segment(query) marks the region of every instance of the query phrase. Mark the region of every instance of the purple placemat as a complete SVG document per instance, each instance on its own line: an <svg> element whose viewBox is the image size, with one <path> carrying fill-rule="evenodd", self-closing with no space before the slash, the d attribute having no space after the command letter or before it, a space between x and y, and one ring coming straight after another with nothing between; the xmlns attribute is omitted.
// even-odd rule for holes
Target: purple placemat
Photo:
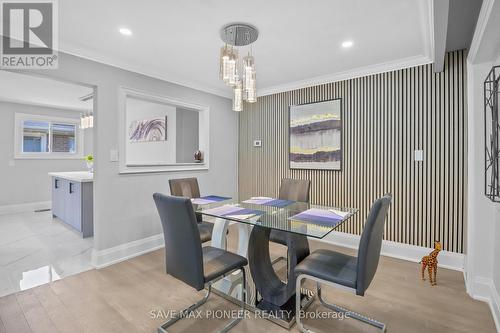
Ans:
<svg viewBox="0 0 500 333"><path fill-rule="evenodd" d="M309 222L321 225L330 227L334 227L343 221L344 217L341 216L331 211L312 208L300 213L293 216L288 219L291 220Z"/></svg>
<svg viewBox="0 0 500 333"><path fill-rule="evenodd" d="M222 216L236 212L243 209L242 207L226 205L222 206L203 210L202 212L206 214L218 216Z"/></svg>
<svg viewBox="0 0 500 333"><path fill-rule="evenodd" d="M294 203L294 201L279 199L270 198L264 197L256 197L243 201L243 203L252 204L262 205L275 207L282 208Z"/></svg>
<svg viewBox="0 0 500 333"><path fill-rule="evenodd" d="M254 204L263 205L274 200L273 198L261 197L254 197L256 198L251 198L247 200L243 201L243 203Z"/></svg>
<svg viewBox="0 0 500 333"><path fill-rule="evenodd" d="M204 196L199 198L195 198L191 199L192 203L194 204L203 205L212 203L219 202L231 199L232 198L219 196L214 195L210 195L208 196Z"/></svg>
<svg viewBox="0 0 500 333"><path fill-rule="evenodd" d="M264 213L263 211L234 206L225 205L218 207L204 210L201 212L210 215L218 216L223 217L228 217L238 219L239 215L243 219L250 218L259 215L263 215Z"/></svg>
<svg viewBox="0 0 500 333"><path fill-rule="evenodd" d="M230 218L241 219L247 219L265 214L263 211L253 209L243 208L242 209L232 213L226 214L222 215Z"/></svg>
<svg viewBox="0 0 500 333"><path fill-rule="evenodd" d="M280 208L285 207L294 203L294 201L287 200L281 199L272 199L274 200L264 203L264 205L269 206L277 207Z"/></svg>

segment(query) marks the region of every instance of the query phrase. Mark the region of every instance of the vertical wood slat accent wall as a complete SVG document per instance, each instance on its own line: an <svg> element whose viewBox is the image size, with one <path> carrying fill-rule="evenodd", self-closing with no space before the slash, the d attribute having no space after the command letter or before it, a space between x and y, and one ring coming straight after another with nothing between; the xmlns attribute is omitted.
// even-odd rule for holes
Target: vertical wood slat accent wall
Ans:
<svg viewBox="0 0 500 333"><path fill-rule="evenodd" d="M431 64L259 97L256 103L246 104L239 117L239 195L241 200L256 195L276 196L282 178L311 179L311 202L315 204L356 207L361 210L338 230L360 235L372 201L388 192L392 193L393 201L386 224L385 239L392 241L420 246L433 247L434 240L440 240L445 250L463 253L466 221L467 147L466 51L447 52L444 72L434 73ZM317 170L291 170L288 165L288 105L328 100L342 97L343 141L343 171ZM414 162L414 152L417 148L424 150L424 162ZM252 147L255 139L262 139L262 148Z"/></svg>

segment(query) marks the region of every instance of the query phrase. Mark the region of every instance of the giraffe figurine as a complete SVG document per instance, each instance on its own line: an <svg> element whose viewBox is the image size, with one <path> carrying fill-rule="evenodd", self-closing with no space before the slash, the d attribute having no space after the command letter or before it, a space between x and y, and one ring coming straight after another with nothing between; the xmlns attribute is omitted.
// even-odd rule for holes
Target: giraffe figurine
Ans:
<svg viewBox="0 0 500 333"><path fill-rule="evenodd" d="M440 242L435 240L434 249L429 255L423 257L421 261L422 266L421 270L421 274L422 280L425 280L424 274L425 272L426 266L428 270L428 273L431 285L433 286L437 285L436 277L437 271L437 266L438 262L437 258L439 253L440 252L442 247Z"/></svg>

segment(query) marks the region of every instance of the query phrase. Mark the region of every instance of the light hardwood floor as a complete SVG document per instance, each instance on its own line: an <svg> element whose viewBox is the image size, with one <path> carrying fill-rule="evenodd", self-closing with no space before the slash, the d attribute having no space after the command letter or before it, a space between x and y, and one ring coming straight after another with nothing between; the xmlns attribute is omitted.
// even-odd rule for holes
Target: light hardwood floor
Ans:
<svg viewBox="0 0 500 333"><path fill-rule="evenodd" d="M18 333L29 332L155 332L164 319L151 317L152 310L156 316L164 311L181 309L200 299L203 293L197 293L182 283L164 273L164 251L160 250L98 270L92 270L22 292L0 298L0 332ZM462 273L443 269L438 271L438 286L434 287L420 280L418 264L382 256L377 274L365 297L359 297L325 287L326 299L384 322L388 325L388 332L496 332L488 304L471 299L466 293ZM351 319L339 320L314 319L304 321L307 326L320 332L377 332L372 328ZM187 319L172 326L172 332L210 332L222 327L227 320L201 319ZM285 332L287 331L264 319L243 319L231 332ZM201 310L238 309L234 305L213 294ZM315 302L308 311L328 311ZM236 233L231 230L229 247L234 249L234 240ZM273 247L273 253L283 251L278 247ZM310 247L324 246L313 242ZM351 254L351 250L339 249ZM293 327L292 332L298 331Z"/></svg>

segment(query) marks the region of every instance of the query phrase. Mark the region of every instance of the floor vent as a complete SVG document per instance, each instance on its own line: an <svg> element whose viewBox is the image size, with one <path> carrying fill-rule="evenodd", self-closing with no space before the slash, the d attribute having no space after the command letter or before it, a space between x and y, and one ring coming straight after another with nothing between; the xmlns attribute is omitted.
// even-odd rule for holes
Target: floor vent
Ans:
<svg viewBox="0 0 500 333"><path fill-rule="evenodd" d="M36 210L33 212L37 213L50 211L52 209L38 209L40 210Z"/></svg>

